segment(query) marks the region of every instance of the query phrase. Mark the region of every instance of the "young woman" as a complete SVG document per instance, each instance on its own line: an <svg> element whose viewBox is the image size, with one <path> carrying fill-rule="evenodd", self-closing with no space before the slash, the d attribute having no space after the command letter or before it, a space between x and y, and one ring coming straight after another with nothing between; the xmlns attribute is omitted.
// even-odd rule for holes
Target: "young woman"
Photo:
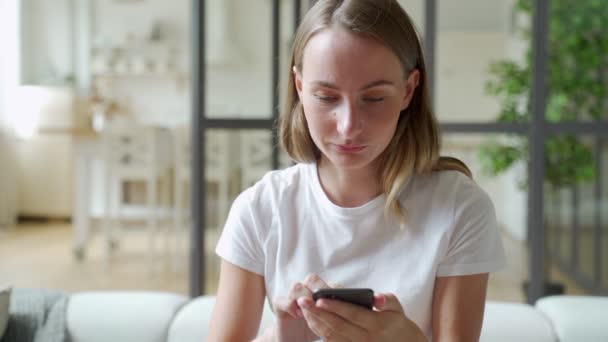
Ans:
<svg viewBox="0 0 608 342"><path fill-rule="evenodd" d="M280 117L280 134L283 147L298 164L285 170L269 172L262 180L242 193L234 202L216 250L222 260L220 282L209 337L209 341L247 341L256 337L265 297L270 300L277 319L276 325L257 338L261 341L459 341L473 341L479 338L483 316L488 274L504 265L504 255L492 204L488 196L472 181L465 165L452 158L439 157L439 132L428 98L425 67L420 44L411 20L395 0L319 0L303 19L294 40L286 106ZM372 288L375 293L373 310L334 300L312 301L312 290L335 286Z"/></svg>

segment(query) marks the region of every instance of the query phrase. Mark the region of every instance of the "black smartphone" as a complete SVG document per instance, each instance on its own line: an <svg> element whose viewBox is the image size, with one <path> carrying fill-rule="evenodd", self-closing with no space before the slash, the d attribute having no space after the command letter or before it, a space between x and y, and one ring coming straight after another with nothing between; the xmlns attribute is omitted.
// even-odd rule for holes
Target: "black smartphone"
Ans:
<svg viewBox="0 0 608 342"><path fill-rule="evenodd" d="M324 289L319 289L313 292L313 300L315 301L322 298L333 299L339 300L362 306L367 308L371 310L373 308L374 294L373 290L365 288L322 288Z"/></svg>

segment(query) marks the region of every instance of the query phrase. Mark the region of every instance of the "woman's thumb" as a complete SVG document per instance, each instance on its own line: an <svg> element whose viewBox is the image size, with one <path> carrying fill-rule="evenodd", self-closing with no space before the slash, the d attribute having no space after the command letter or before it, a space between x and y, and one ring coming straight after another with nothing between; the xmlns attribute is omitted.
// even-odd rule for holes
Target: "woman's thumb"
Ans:
<svg viewBox="0 0 608 342"><path fill-rule="evenodd" d="M391 311L402 312L403 310L401 305L398 299L394 294L390 293L379 293L374 295L374 307L379 311Z"/></svg>

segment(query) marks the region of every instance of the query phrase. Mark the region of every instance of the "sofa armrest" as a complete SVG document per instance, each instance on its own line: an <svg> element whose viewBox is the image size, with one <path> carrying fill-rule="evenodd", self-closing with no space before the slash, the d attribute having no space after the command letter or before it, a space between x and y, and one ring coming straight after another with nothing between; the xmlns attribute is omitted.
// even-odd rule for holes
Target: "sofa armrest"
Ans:
<svg viewBox="0 0 608 342"><path fill-rule="evenodd" d="M555 331L560 342L589 341L608 341L608 297L592 296L550 296L538 300L535 305L538 311L546 315L552 323Z"/></svg>
<svg viewBox="0 0 608 342"><path fill-rule="evenodd" d="M211 322L211 315L215 301L215 296L208 295L196 298L180 309L175 318L169 330L167 342L198 342L205 341ZM266 301L264 308L263 314L260 325L259 331L262 332L268 327L274 324L274 315Z"/></svg>
<svg viewBox="0 0 608 342"><path fill-rule="evenodd" d="M67 312L67 329L72 342L166 342L168 331L175 314L187 301L186 297L170 293L133 291L119 292L109 291L101 292L86 292L75 294L70 297Z"/></svg>
<svg viewBox="0 0 608 342"><path fill-rule="evenodd" d="M501 342L524 341L547 342L558 342L557 338L552 328L550 321L541 313L536 310L533 306L525 304L487 301L485 309L484 318L480 342Z"/></svg>

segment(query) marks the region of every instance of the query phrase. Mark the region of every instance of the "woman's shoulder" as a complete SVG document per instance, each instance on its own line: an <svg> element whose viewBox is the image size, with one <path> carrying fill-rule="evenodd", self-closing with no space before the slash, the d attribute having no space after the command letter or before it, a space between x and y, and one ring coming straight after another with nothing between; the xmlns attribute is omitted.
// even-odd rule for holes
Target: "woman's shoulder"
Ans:
<svg viewBox="0 0 608 342"><path fill-rule="evenodd" d="M274 199L281 199L295 194L298 189L304 184L308 184L308 179L311 175L312 164L299 163L283 169L277 170L272 170L265 173L263 177L244 191L241 195L247 197L252 201L258 202L259 201L267 203Z"/></svg>
<svg viewBox="0 0 608 342"><path fill-rule="evenodd" d="M262 189L271 189L280 191L284 191L294 187L298 186L301 181L309 177L312 165L312 164L299 163L282 169L269 171L257 182L252 186Z"/></svg>
<svg viewBox="0 0 608 342"><path fill-rule="evenodd" d="M282 210L287 202L289 204L297 202L295 200L298 193L297 189L301 186L303 177L307 177L306 172L307 164L299 164L284 169L269 171L259 180L239 194L232 203L229 216L240 222L249 222L249 224L260 227L267 227L278 210Z"/></svg>
<svg viewBox="0 0 608 342"><path fill-rule="evenodd" d="M402 194L404 197L426 197L430 200L437 201L448 201L453 204L459 205L472 199L476 200L489 201L489 197L485 191L472 179L460 171L450 170L437 171L424 175L415 176L406 186Z"/></svg>

